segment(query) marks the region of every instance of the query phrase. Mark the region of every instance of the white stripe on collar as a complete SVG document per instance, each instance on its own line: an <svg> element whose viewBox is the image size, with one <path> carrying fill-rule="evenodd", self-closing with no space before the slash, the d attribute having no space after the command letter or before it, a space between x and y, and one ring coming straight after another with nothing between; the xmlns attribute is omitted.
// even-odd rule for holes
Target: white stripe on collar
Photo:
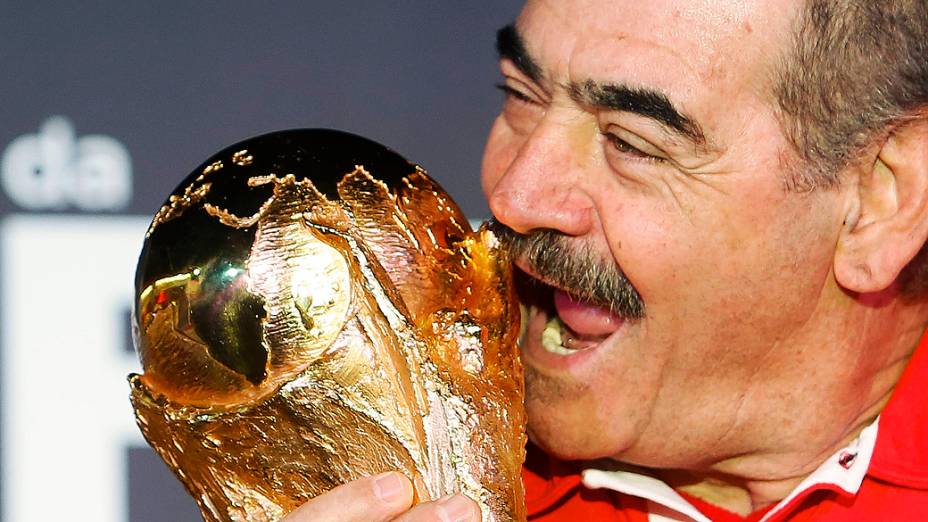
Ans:
<svg viewBox="0 0 928 522"><path fill-rule="evenodd" d="M582 483L587 487L593 489L608 489L629 495L642 498L649 501L650 521L655 522L671 521L688 522L712 522L669 486L656 478L631 472L587 469L582 472ZM836 452L796 487L793 491L759 521L765 522L795 498L804 492L823 484L834 485L852 495L857 493L869 467L876 441L879 420L878 419L862 431L858 437L847 446Z"/></svg>
<svg viewBox="0 0 928 522"><path fill-rule="evenodd" d="M669 486L658 479L645 475L623 471L607 471L592 469L582 471L582 482L586 487L594 489L602 488L645 499L658 505L669 509L688 518L676 519L681 521L712 522ZM656 509L650 508L649 512L653 513ZM672 518L665 518L665 520L675 520ZM669 513L661 516L673 515Z"/></svg>

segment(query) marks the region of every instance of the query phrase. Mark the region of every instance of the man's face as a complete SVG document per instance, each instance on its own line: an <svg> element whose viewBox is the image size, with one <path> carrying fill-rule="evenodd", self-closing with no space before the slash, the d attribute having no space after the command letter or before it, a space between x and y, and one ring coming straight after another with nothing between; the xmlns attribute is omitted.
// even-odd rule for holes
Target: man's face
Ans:
<svg viewBox="0 0 928 522"><path fill-rule="evenodd" d="M481 183L495 218L519 233L554 230L564 241L538 249L547 255L537 267L524 256L515 264L542 282L524 297L530 311L523 347L531 437L551 452L570 459L613 456L635 464L660 467L692 466L755 451L765 435L803 415L801 394L815 393L816 343L829 343L823 318L839 292L829 276L843 211L835 192L792 193L784 189L784 166L791 154L776 117L771 90L775 62L783 58L796 6L789 2L705 1L529 0L512 33L501 32L501 69L508 98L488 137ZM611 303L619 313L610 313L592 286L605 279L612 281L611 294L642 306L638 318L628 303ZM568 278L556 273L559 266L582 275Z"/></svg>

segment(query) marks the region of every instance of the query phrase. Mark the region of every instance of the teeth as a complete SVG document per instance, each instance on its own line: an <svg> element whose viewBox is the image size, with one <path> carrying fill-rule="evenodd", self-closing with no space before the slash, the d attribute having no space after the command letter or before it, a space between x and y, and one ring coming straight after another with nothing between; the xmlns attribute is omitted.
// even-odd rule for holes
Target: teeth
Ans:
<svg viewBox="0 0 928 522"><path fill-rule="evenodd" d="M563 347L561 334L563 324L558 317L554 316L548 321L542 334L542 345L545 350L551 353L562 355L569 355L577 351Z"/></svg>

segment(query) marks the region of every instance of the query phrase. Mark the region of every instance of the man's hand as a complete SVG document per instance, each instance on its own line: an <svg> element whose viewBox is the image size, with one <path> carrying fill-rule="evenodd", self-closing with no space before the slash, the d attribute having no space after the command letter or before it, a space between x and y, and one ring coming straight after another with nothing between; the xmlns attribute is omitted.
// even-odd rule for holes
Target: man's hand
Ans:
<svg viewBox="0 0 928 522"><path fill-rule="evenodd" d="M362 478L338 487L311 500L288 515L282 522L315 522L320 521L331 522L384 522L388 521L403 522L431 521L450 522L479 522L481 518L479 508L476 503L462 495L455 495L434 501L420 504L410 509L413 499L413 487L409 479L399 472L389 472L377 476Z"/></svg>

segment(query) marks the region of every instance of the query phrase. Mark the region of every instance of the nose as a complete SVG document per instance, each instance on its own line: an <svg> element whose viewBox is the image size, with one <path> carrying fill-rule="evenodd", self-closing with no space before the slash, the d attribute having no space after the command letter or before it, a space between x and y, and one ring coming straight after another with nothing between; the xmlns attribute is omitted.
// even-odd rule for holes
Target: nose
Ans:
<svg viewBox="0 0 928 522"><path fill-rule="evenodd" d="M487 154L513 158L508 162L490 157L485 162L485 169L496 168L499 172L484 173L496 179L486 185L488 205L496 219L519 233L525 233L539 229L551 229L573 237L585 234L591 227L593 205L583 185L586 173L583 160L590 154L570 136L572 129L566 124L546 120L538 124L530 135L521 139L511 134L491 135L487 148Z"/></svg>

